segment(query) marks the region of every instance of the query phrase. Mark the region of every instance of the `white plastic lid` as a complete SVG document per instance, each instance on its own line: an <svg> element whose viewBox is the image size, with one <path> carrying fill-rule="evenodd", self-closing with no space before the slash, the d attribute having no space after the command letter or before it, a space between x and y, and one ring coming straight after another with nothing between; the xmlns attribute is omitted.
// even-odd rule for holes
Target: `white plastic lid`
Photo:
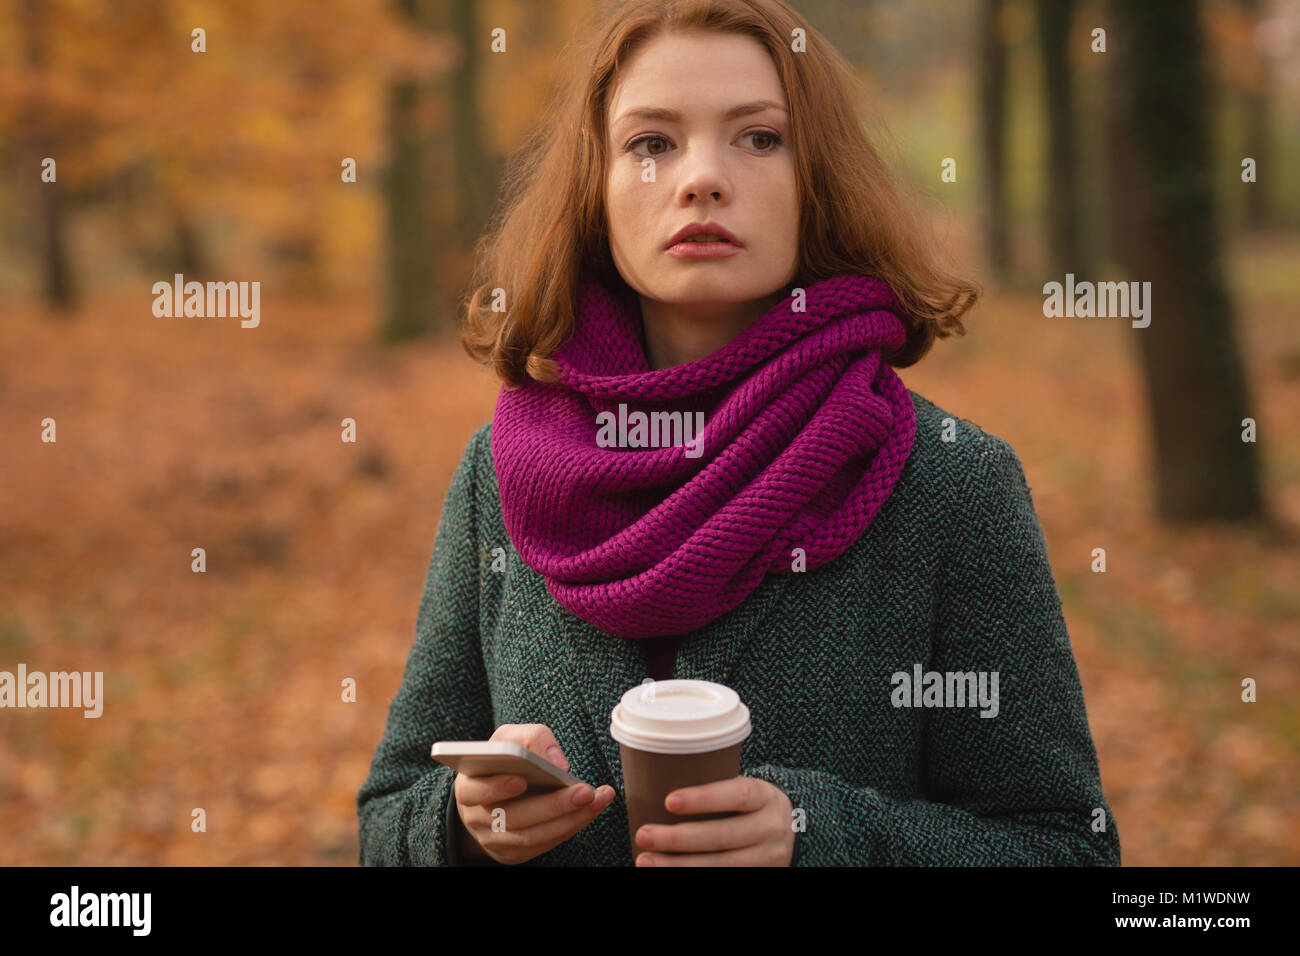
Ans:
<svg viewBox="0 0 1300 956"><path fill-rule="evenodd" d="M610 735L618 742L634 749L653 753L684 754L704 753L727 748L746 739L751 731L749 712L735 691L723 685L707 681L679 679L644 683L628 690L611 713Z"/></svg>

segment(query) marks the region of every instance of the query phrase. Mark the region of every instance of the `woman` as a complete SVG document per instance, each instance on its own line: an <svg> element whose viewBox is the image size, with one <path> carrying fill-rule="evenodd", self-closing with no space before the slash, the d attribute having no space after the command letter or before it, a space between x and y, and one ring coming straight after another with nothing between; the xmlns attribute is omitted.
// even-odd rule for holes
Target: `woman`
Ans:
<svg viewBox="0 0 1300 956"><path fill-rule="evenodd" d="M481 255L464 343L504 379L494 419L473 435L448 492L402 685L358 801L362 864L605 865L1119 864L1119 836L1104 797L1074 660L1042 534L1018 458L1007 443L905 389L896 373L961 326L979 288L936 267L924 225L855 119L852 73L829 45L780 0L645 0L625 4L569 62L582 65L545 129L513 169L505 209ZM713 680L735 689L753 714L739 777L670 794L667 808L683 815L728 811L731 817L640 828L632 861L618 750L608 731L610 711L629 686L667 677ZM520 797L510 776L466 777L429 759L430 744L441 739L516 740L594 784ZM505 808L508 827L493 829L494 809Z"/></svg>

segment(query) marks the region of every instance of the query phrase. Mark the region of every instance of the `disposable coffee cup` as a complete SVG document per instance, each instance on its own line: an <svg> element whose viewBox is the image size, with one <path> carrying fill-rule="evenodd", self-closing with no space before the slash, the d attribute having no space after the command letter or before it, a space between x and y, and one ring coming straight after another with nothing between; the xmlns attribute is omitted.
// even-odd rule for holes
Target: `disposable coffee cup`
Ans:
<svg viewBox="0 0 1300 956"><path fill-rule="evenodd" d="M635 843L636 831L645 824L673 824L686 821L718 819L736 815L732 812L675 814L667 810L663 802L671 791L733 778L739 775L741 746L751 731L749 712L734 690L714 682L679 679L644 683L627 691L612 711L610 733L620 746L629 825L629 841L633 859L645 851Z"/></svg>

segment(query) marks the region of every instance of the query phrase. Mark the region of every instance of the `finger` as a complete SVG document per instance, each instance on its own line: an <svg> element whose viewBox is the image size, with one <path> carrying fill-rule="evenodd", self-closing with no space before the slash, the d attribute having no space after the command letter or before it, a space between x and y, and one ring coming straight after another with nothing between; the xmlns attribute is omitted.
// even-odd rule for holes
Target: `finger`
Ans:
<svg viewBox="0 0 1300 956"><path fill-rule="evenodd" d="M526 782L520 774L499 774L475 776L457 773L454 784L454 793L458 802L466 806L476 806L499 805L520 796L526 789Z"/></svg>
<svg viewBox="0 0 1300 956"><path fill-rule="evenodd" d="M712 853L687 853L676 856L657 853L644 852L637 855L635 862L637 866L704 866L781 866L773 847L769 844L757 844L742 849Z"/></svg>
<svg viewBox="0 0 1300 956"><path fill-rule="evenodd" d="M475 834L481 841L489 841L494 852L529 851L529 858L547 851L570 837L588 823L613 802L614 792L612 787L603 786L597 794L596 799L584 806L529 826L508 827L503 831L490 831L484 834Z"/></svg>
<svg viewBox="0 0 1300 956"><path fill-rule="evenodd" d="M556 745L549 747L541 754L544 758L560 767L562 769L567 771L571 769L567 758L559 747Z"/></svg>
<svg viewBox="0 0 1300 956"><path fill-rule="evenodd" d="M499 805L505 811L504 824L507 830L522 830L570 814L576 810L591 805L598 795L595 789L585 783L548 792L537 793L514 799ZM612 800L613 788L607 785L600 796L605 800Z"/></svg>
<svg viewBox="0 0 1300 956"><path fill-rule="evenodd" d="M566 770L570 767L561 747L548 726L543 724L506 724L497 728L490 740L506 740L518 743Z"/></svg>
<svg viewBox="0 0 1300 956"><path fill-rule="evenodd" d="M670 853L683 852L693 853L739 849L763 842L769 835L764 825L764 816L756 811L724 819L682 822L675 824L649 824L639 827L635 835L637 846L644 849Z"/></svg>
<svg viewBox="0 0 1300 956"><path fill-rule="evenodd" d="M549 727L543 724L523 725L524 731L518 742L522 743L526 748L568 770L569 765L558 742Z"/></svg>
<svg viewBox="0 0 1300 956"><path fill-rule="evenodd" d="M676 789L665 797L665 806L671 813L684 814L734 811L751 812L759 809L766 803L767 795L761 786L761 782L749 777L738 776L730 779L692 787Z"/></svg>

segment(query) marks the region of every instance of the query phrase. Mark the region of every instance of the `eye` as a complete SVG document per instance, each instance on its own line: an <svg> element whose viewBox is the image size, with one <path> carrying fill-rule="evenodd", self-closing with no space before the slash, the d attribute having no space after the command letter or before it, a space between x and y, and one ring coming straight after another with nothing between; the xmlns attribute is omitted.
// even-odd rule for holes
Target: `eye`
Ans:
<svg viewBox="0 0 1300 956"><path fill-rule="evenodd" d="M624 150L628 151L635 152L635 147L644 142L653 141L660 141L666 144L668 141L662 136L655 134L647 134L636 138L628 143ZM648 155L655 156L662 155L662 152L652 152L648 154L643 153L639 155Z"/></svg>
<svg viewBox="0 0 1300 956"><path fill-rule="evenodd" d="M769 130L753 130L742 135L749 137L760 137L772 142L771 146L767 148L760 148L758 152L771 152L776 150L783 142L779 134Z"/></svg>

